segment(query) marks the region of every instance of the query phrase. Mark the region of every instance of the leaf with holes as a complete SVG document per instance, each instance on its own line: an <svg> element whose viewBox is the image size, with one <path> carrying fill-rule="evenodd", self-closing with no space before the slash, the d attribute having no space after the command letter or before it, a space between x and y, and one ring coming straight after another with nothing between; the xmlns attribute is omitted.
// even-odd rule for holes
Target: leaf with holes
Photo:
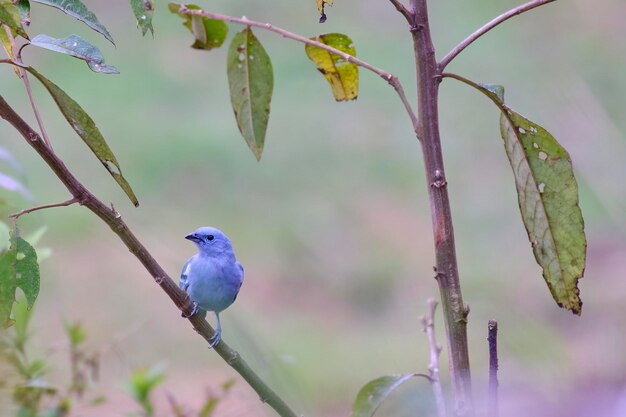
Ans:
<svg viewBox="0 0 626 417"><path fill-rule="evenodd" d="M520 208L535 258L543 270L543 275L554 298L558 305L570 310L577 315L581 315L582 303L579 295L578 282L584 273L586 256L586 241L582 213L578 204L578 189L569 155L550 133L534 123L509 109L501 115L501 133L505 143L505 149L514 173Z"/></svg>
<svg viewBox="0 0 626 417"><path fill-rule="evenodd" d="M76 35L71 35L65 38L57 39L44 34L41 34L34 37L31 41L31 45L68 55L83 60L88 64L89 68L96 72L111 74L120 72L116 68L105 64L103 55L98 48L80 37Z"/></svg>
<svg viewBox="0 0 626 417"><path fill-rule="evenodd" d="M138 201L132 189L126 180L122 175L121 168L115 157L95 123L82 107L55 84L46 78L31 67L24 67L43 84L51 95L61 111L70 125L98 158L124 191L134 205L138 206Z"/></svg>
<svg viewBox="0 0 626 417"><path fill-rule="evenodd" d="M3 24L10 28L13 32L22 37L28 40L28 36L24 29L22 24L22 20L20 14L20 9L14 4L12 0L0 0L0 24Z"/></svg>
<svg viewBox="0 0 626 417"><path fill-rule="evenodd" d="M358 84L359 78L358 67L354 64L337 55L320 48L308 44L304 46L307 55L317 66L319 71L324 75L331 87L332 93L337 101L344 101L357 99L358 93ZM347 35L336 33L331 33L320 35L311 39L332 47L352 56L356 56L356 51L352 41Z"/></svg>
<svg viewBox="0 0 626 417"><path fill-rule="evenodd" d="M501 110L500 127L506 153L513 170L522 218L530 240L535 258L543 270L543 276L555 300L559 306L570 310L577 315L581 314L582 304L577 283L584 273L586 258L586 241L582 213L578 203L578 188L569 154L545 129L520 115L504 104L502 87L488 84L474 84L466 80L465 82L487 95Z"/></svg>
<svg viewBox="0 0 626 417"><path fill-rule="evenodd" d="M239 129L256 158L260 160L263 151L270 110L270 105L273 88L273 72L270 59L263 47L249 27L235 35L231 42L227 59L227 72L232 106Z"/></svg>
<svg viewBox="0 0 626 417"><path fill-rule="evenodd" d="M195 49L210 50L214 48L218 48L222 45L226 38L228 33L228 26L224 21L208 18L203 16L186 14L179 12L181 4L177 3L169 3L168 7L171 12L178 15L184 20L183 25L191 31L195 38L195 42L190 46ZM190 10L202 10L199 6L191 4L185 4L185 7Z"/></svg>
<svg viewBox="0 0 626 417"><path fill-rule="evenodd" d="M405 382L415 376L415 374L408 374L404 375L391 375L380 377L369 382L361 388L353 404L350 417L371 417L392 392Z"/></svg>
<svg viewBox="0 0 626 417"><path fill-rule="evenodd" d="M154 36L154 30L152 24L152 20L155 8L154 1L150 0L130 0L131 6L138 25L141 29L143 37L144 37L149 29L150 33Z"/></svg>
<svg viewBox="0 0 626 417"><path fill-rule="evenodd" d="M79 0L31 0L34 2L52 7L62 11L84 23L92 29L101 34L113 44L115 44L113 38L105 27L100 23L95 15Z"/></svg>
<svg viewBox="0 0 626 417"><path fill-rule="evenodd" d="M40 275L36 252L30 244L20 237L11 235L11 246L5 253L0 256L0 326L6 326L11 325L10 315L15 298L15 291L19 287L24 293L29 309L32 307L38 295L40 287Z"/></svg>

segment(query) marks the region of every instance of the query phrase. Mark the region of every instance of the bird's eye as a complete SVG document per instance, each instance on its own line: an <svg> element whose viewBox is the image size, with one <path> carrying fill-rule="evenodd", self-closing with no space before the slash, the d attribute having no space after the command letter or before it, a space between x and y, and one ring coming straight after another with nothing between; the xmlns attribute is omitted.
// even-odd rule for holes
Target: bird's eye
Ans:
<svg viewBox="0 0 626 417"><path fill-rule="evenodd" d="M215 238L214 237L213 235L207 235L207 240L211 241Z"/></svg>

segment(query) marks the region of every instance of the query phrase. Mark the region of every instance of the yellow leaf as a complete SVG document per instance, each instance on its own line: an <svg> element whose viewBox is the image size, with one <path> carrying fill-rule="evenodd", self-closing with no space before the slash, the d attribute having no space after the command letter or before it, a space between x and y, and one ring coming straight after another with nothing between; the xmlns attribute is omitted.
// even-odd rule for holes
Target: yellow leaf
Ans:
<svg viewBox="0 0 626 417"><path fill-rule="evenodd" d="M305 51L308 57L317 65L318 69L324 76L330 84L333 95L337 101L344 101L357 99L358 93L358 67L354 64L347 61L343 58L320 48L306 44ZM336 33L331 33L320 35L311 39L335 48L352 56L356 56L356 51L352 41L347 35Z"/></svg>
<svg viewBox="0 0 626 417"><path fill-rule="evenodd" d="M334 5L333 4L333 0L316 0L317 2L317 7L320 14L323 14L324 12L324 8L325 4L328 4L330 6Z"/></svg>

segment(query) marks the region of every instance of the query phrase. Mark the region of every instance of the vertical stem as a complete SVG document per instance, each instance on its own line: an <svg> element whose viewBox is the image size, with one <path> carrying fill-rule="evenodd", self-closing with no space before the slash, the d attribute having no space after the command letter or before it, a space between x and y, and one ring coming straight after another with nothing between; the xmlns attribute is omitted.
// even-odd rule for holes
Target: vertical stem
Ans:
<svg viewBox="0 0 626 417"><path fill-rule="evenodd" d="M498 376L497 378L498 366L497 337L498 327L497 321L491 319L488 323L488 335L489 357L489 392L488 415L490 417L498 417Z"/></svg>
<svg viewBox="0 0 626 417"><path fill-rule="evenodd" d="M419 128L429 193L436 257L435 271L441 297L448 345L449 364L455 401L455 413L459 416L472 415L472 408L470 370L466 328L469 309L463 302L458 271L452 221L439 132L438 107L438 89L441 78L441 73L436 60L429 27L427 5L427 0L411 0L411 11L413 19L410 29L413 37L418 88Z"/></svg>

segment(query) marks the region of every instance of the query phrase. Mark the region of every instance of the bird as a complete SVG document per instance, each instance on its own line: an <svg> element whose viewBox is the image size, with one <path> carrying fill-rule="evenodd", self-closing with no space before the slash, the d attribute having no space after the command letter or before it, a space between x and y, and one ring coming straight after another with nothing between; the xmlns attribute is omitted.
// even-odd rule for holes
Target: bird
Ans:
<svg viewBox="0 0 626 417"><path fill-rule="evenodd" d="M220 313L231 305L236 299L243 282L244 272L243 267L237 260L229 238L220 230L214 227L204 226L185 236L185 239L192 241L198 247L198 253L187 260L182 270L179 287L186 292L193 303L193 310L186 316L183 312L183 317L188 318L196 314L202 314L205 318L208 311L214 312L217 322L214 334L209 341L211 342L209 349L214 347L221 341L221 330Z"/></svg>

